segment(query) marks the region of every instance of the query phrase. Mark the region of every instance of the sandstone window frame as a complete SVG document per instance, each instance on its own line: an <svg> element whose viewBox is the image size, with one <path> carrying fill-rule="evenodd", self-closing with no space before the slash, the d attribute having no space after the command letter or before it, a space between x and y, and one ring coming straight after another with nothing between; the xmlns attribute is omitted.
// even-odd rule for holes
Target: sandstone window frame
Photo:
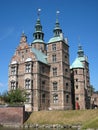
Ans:
<svg viewBox="0 0 98 130"><path fill-rule="evenodd" d="M57 91L58 89L58 84L55 80L55 82L53 82L53 91Z"/></svg>
<svg viewBox="0 0 98 130"><path fill-rule="evenodd" d="M52 44L52 50L55 51L56 51L56 43Z"/></svg>
<svg viewBox="0 0 98 130"><path fill-rule="evenodd" d="M25 88L26 90L31 89L31 81L28 77L26 80L25 78Z"/></svg>
<svg viewBox="0 0 98 130"><path fill-rule="evenodd" d="M57 67L53 68L52 67L53 72L53 76L57 76Z"/></svg>
<svg viewBox="0 0 98 130"><path fill-rule="evenodd" d="M30 103L31 97L30 99L31 95L30 93L26 93L26 103Z"/></svg>
<svg viewBox="0 0 98 130"><path fill-rule="evenodd" d="M32 61L29 61L25 62L25 73L32 73L33 63Z"/></svg>
<svg viewBox="0 0 98 130"><path fill-rule="evenodd" d="M56 54L53 54L52 57L52 62L56 62L57 59Z"/></svg>
<svg viewBox="0 0 98 130"><path fill-rule="evenodd" d="M17 73L17 69L16 65L12 65L11 68L11 75L16 75Z"/></svg>
<svg viewBox="0 0 98 130"><path fill-rule="evenodd" d="M70 95L66 94L66 103L69 103L69 96Z"/></svg>
<svg viewBox="0 0 98 130"><path fill-rule="evenodd" d="M58 94L54 94L53 97L53 103L56 104L58 103Z"/></svg>
<svg viewBox="0 0 98 130"><path fill-rule="evenodd" d="M16 81L13 80L10 82L11 86L11 90L16 90L17 89L17 85Z"/></svg>

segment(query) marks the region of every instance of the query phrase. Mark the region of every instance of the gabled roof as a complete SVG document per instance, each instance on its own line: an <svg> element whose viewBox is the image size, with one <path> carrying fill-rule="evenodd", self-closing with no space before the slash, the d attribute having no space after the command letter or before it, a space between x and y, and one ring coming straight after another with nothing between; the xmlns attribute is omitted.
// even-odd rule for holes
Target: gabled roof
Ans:
<svg viewBox="0 0 98 130"><path fill-rule="evenodd" d="M47 56L45 54L38 50L34 48L32 48L32 51L35 55L37 60L43 63L47 64L47 58L46 60Z"/></svg>
<svg viewBox="0 0 98 130"><path fill-rule="evenodd" d="M84 68L83 64L82 63L79 58L76 58L75 60L70 67L70 69L77 68Z"/></svg>

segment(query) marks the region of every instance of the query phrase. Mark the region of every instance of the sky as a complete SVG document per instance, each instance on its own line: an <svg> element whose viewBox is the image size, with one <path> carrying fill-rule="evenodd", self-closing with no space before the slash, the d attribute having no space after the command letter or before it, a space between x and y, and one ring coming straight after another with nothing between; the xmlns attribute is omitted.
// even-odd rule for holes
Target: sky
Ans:
<svg viewBox="0 0 98 130"><path fill-rule="evenodd" d="M45 33L44 39L46 43L48 42L51 37L53 37L53 29L55 24L56 18L56 11L60 11L58 18L59 20L60 26L64 34L65 35L63 36L68 38L69 49L70 55L70 65L74 61L77 56L78 45L81 44L83 48L85 55L88 56L89 65L90 73L90 80L91 86L92 84L97 92L98 90L98 0L0 0L0 93L2 93L8 90L8 67L10 63L11 58L14 54L16 48L19 44L21 35L23 31L24 31L27 36L28 40L28 45L29 43L30 45L33 40L33 34L35 30L35 28L34 28L37 18L37 10L41 8L40 17L40 18L43 29L44 35Z"/></svg>

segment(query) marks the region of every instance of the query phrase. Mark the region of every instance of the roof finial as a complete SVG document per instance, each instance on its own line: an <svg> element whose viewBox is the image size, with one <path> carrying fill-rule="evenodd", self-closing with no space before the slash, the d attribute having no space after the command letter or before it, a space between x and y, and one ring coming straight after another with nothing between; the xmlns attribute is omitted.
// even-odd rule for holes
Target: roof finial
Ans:
<svg viewBox="0 0 98 130"><path fill-rule="evenodd" d="M41 9L40 8L36 11L38 11L37 13L38 15L38 19L40 16Z"/></svg>
<svg viewBox="0 0 98 130"><path fill-rule="evenodd" d="M58 20L58 16L60 12L61 11L56 11L56 20Z"/></svg>
<svg viewBox="0 0 98 130"><path fill-rule="evenodd" d="M78 46L81 46L80 40L80 36L78 36Z"/></svg>

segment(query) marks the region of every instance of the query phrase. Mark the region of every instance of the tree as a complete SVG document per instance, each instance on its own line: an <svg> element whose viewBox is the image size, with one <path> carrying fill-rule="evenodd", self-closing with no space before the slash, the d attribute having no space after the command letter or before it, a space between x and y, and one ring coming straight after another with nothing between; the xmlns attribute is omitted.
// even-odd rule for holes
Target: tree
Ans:
<svg viewBox="0 0 98 130"><path fill-rule="evenodd" d="M26 100L26 95L25 91L18 89L14 90L12 90L9 92L3 94L3 99L6 103L13 104L23 104Z"/></svg>

